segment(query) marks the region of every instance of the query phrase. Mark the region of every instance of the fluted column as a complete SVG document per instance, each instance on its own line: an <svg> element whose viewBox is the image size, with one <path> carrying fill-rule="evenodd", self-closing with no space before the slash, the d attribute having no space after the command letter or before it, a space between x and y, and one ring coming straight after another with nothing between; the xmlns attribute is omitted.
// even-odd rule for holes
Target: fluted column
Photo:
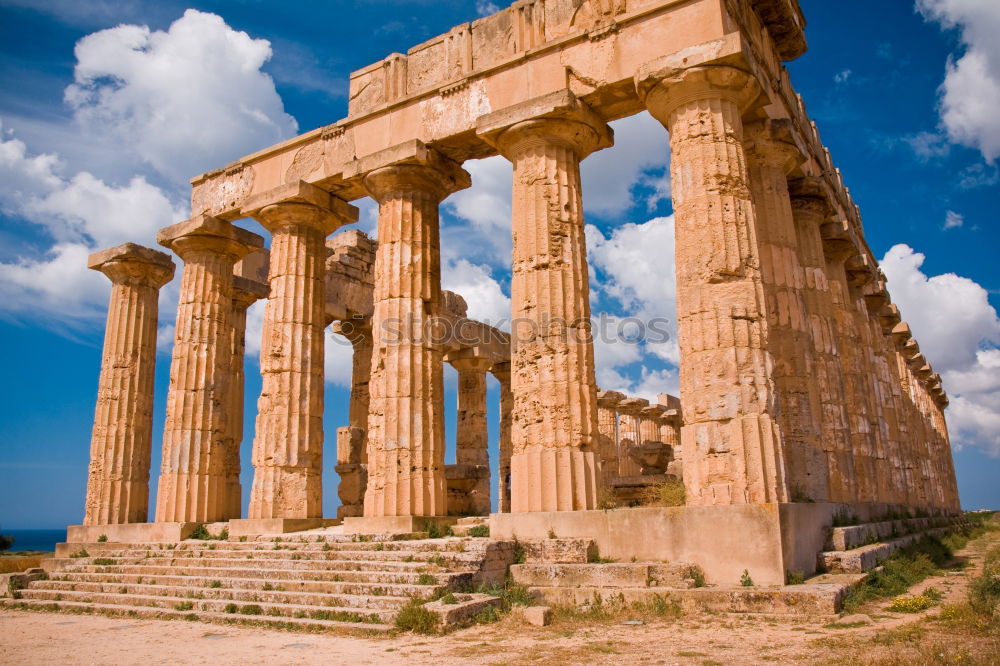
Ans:
<svg viewBox="0 0 1000 666"><path fill-rule="evenodd" d="M514 396L511 473L512 512L589 510L597 506L597 394L590 315L588 272L580 176L580 161L593 151L612 144L612 133L603 120L582 104L567 98L558 118L527 119L502 127L488 138L513 165L513 259L511 288L513 332L512 353L512 388Z"/></svg>
<svg viewBox="0 0 1000 666"><path fill-rule="evenodd" d="M745 143L756 222L758 250L766 305L768 350L773 360L772 375L778 404L787 482L791 501L827 501L829 474L821 439L821 404L811 332L808 327L804 289L805 282L786 176L804 160L792 139L789 120L767 120L754 123L748 127Z"/></svg>
<svg viewBox="0 0 1000 666"><path fill-rule="evenodd" d="M513 405L513 394L511 388L511 365L508 361L496 364L492 367L491 372L500 384L499 441L499 462L498 469L499 485L498 512L509 513L511 509L511 459L512 455L511 438L511 429Z"/></svg>
<svg viewBox="0 0 1000 666"><path fill-rule="evenodd" d="M244 434L245 372L246 321L248 308L257 301L267 297L268 291L267 285L235 274L233 284L232 312L231 371L230 410L228 415L229 435L226 440L232 443L227 453L225 468L226 479L226 506L225 519L239 519L242 513L242 488L240 480L241 466L241 448Z"/></svg>
<svg viewBox="0 0 1000 666"><path fill-rule="evenodd" d="M689 505L779 502L788 500L774 386L760 263L757 251L757 227L744 154L741 112L758 96L758 85L750 74L726 65L680 69L653 63L641 68L635 79L646 107L670 132L672 189L675 214L678 334L681 357L680 370L681 399L684 415L682 431L684 474Z"/></svg>
<svg viewBox="0 0 1000 666"><path fill-rule="evenodd" d="M643 444L643 435L641 425L642 420L641 411L649 406L649 401L641 398L627 398L620 402L618 407L619 417L619 450L618 457L619 463L618 474L623 477L636 476L641 474L640 466L630 457L630 448Z"/></svg>
<svg viewBox="0 0 1000 666"><path fill-rule="evenodd" d="M433 154L427 163L391 166L368 173L364 181L369 192L379 202L378 245L375 262L375 284L373 326L375 338L370 386L371 402L368 424L368 484L365 496L365 516L441 516L448 515L444 463L443 378L442 351L427 335L427 328L440 313L441 292L440 283L439 203L450 193L469 186L469 175L457 165Z"/></svg>
<svg viewBox="0 0 1000 666"><path fill-rule="evenodd" d="M796 182L796 195L791 201L799 248L799 258L804 272L804 299L815 360L813 382L818 389L821 408L821 446L826 458L828 472L828 498L835 502L849 502L855 499L854 464L847 410L845 387L840 355L840 343L833 301L827 276L821 228L833 213L815 181L805 179Z"/></svg>
<svg viewBox="0 0 1000 666"><path fill-rule="evenodd" d="M264 316L261 350L262 391L259 399L252 459L255 469L248 515L250 519L313 519L322 517L322 476L324 379L325 281L326 237L338 228L357 220L357 208L307 183L297 183L291 192L283 191L277 196L266 194L248 203L250 214L272 234L269 274L270 293Z"/></svg>
<svg viewBox="0 0 1000 666"><path fill-rule="evenodd" d="M199 217L162 229L157 235L157 242L172 250L184 260L173 349L156 512L156 522L211 522L225 519L229 508L227 467L235 444L230 420L233 397L232 358L234 334L233 307L233 272L236 261L264 245L262 237L207 215Z"/></svg>
<svg viewBox="0 0 1000 666"><path fill-rule="evenodd" d="M618 417L617 408L619 403L626 398L624 394L612 391L600 391L597 396L599 440L598 450L600 463L601 479L604 486L608 485L612 479L618 477L619 473L618 442Z"/></svg>
<svg viewBox="0 0 1000 666"><path fill-rule="evenodd" d="M373 344L372 333L369 325L348 320L334 323L333 331L346 337L353 345L351 390L349 406L349 427L338 429L336 472L340 478L337 492L342 504L338 509L338 518L362 516L367 479L367 426L370 398L369 390Z"/></svg>
<svg viewBox="0 0 1000 666"><path fill-rule="evenodd" d="M492 360L477 356L469 351L449 354L447 361L458 371L456 439L456 461L458 465L472 465L489 470L487 414L486 398L487 394L486 373L492 365ZM488 473L480 476L472 498L473 515L487 515L491 509L490 486L490 478Z"/></svg>
<svg viewBox="0 0 1000 666"><path fill-rule="evenodd" d="M90 454L84 525L97 525L146 522L148 518L148 495L159 289L173 278L175 268L173 261L164 253L130 243L89 255L88 267L103 273L112 281Z"/></svg>

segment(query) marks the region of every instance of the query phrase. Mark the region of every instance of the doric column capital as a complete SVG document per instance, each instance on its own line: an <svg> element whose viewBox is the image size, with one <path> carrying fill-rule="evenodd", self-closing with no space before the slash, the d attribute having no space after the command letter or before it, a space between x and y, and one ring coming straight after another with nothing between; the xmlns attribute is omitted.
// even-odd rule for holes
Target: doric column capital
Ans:
<svg viewBox="0 0 1000 666"><path fill-rule="evenodd" d="M158 289L174 278L175 266L173 260L165 253L132 243L126 243L118 246L91 254L88 259L88 268L104 273L114 284L122 284L132 286L143 286Z"/></svg>
<svg viewBox="0 0 1000 666"><path fill-rule="evenodd" d="M656 404L650 404L649 406L645 407L640 410L640 416L645 419L656 421L659 421L663 414L668 411L666 407Z"/></svg>
<svg viewBox="0 0 1000 666"><path fill-rule="evenodd" d="M233 291L232 296L234 304L242 309L247 309L254 303L259 300L266 299L269 293L269 285L235 275L233 281Z"/></svg>
<svg viewBox="0 0 1000 666"><path fill-rule="evenodd" d="M327 191L303 181L298 181L250 197L241 209L241 215L257 220L272 234L286 228L305 227L315 229L325 236L345 225L357 222L359 215L359 209Z"/></svg>
<svg viewBox="0 0 1000 666"><path fill-rule="evenodd" d="M619 392L611 391L599 391L597 394L597 403L599 407L607 409L616 409L620 402L626 399L625 395Z"/></svg>
<svg viewBox="0 0 1000 666"><path fill-rule="evenodd" d="M200 215L188 220L175 224L160 230L157 234L157 243L173 251L186 261L201 253L224 255L235 262L252 252L263 247L264 240L261 236L235 226L226 221L206 215Z"/></svg>
<svg viewBox="0 0 1000 666"><path fill-rule="evenodd" d="M430 149L415 151L413 156L406 158L404 162L374 169L364 176L364 187L380 204L395 196L417 192L429 194L439 202L451 194L471 186L471 175L455 162Z"/></svg>
<svg viewBox="0 0 1000 666"><path fill-rule="evenodd" d="M557 145L573 151L580 160L593 152L614 145L613 132L604 119L579 100L568 90L560 90L482 117L477 121L477 132L482 139L493 146L509 160L513 161L515 157L534 146L543 145Z"/></svg>
<svg viewBox="0 0 1000 666"><path fill-rule="evenodd" d="M501 385L509 388L511 379L511 364L508 360L503 362L494 363L490 369L491 374L501 383Z"/></svg>
<svg viewBox="0 0 1000 666"><path fill-rule="evenodd" d="M481 356L473 349L468 349L455 352L448 353L444 360L451 364L454 369L460 372L479 372L484 374L491 369L494 363L491 359Z"/></svg>
<svg viewBox="0 0 1000 666"><path fill-rule="evenodd" d="M372 339L371 317L356 317L345 320L339 320L332 323L331 327L331 331L346 338L355 346L365 343L371 343Z"/></svg>
<svg viewBox="0 0 1000 666"><path fill-rule="evenodd" d="M798 167L807 159L795 143L790 119L765 119L744 125L744 141L746 154L749 160L767 166L781 169L786 175Z"/></svg>
<svg viewBox="0 0 1000 666"><path fill-rule="evenodd" d="M669 128L670 117L676 109L690 102L705 99L727 99L744 112L756 102L761 94L761 88L755 77L746 71L727 65L703 65L692 67L678 67L668 58L654 61L641 66L635 76L635 83L641 100L652 115L663 124Z"/></svg>

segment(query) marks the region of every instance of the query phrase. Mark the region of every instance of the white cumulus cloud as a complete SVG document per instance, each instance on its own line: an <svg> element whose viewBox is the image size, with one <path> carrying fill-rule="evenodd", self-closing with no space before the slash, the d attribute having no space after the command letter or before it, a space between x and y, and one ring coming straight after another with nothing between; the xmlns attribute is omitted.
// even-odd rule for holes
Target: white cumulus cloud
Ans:
<svg viewBox="0 0 1000 666"><path fill-rule="evenodd" d="M995 37L1000 31L1000 4L995 0L917 0L916 7L928 19L940 23L945 29L960 29L964 52L956 57L950 57L946 66L946 76L941 88L940 111L942 125L951 141L979 150L987 161L993 163L1000 155L1000 101L1000 41Z"/></svg>
<svg viewBox="0 0 1000 666"><path fill-rule="evenodd" d="M231 29L220 16L189 9L165 31L151 31L147 26L123 25L91 34L80 40L76 47L75 82L66 89L66 101L74 108L76 120L90 133L108 137L170 179L183 182L205 170L221 167L249 152L268 146L296 134L297 122L285 112L272 78L260 70L272 54L269 42Z"/></svg>
<svg viewBox="0 0 1000 666"><path fill-rule="evenodd" d="M928 277L921 269L926 256L901 243L890 249L882 260L881 266L887 277L889 289L904 318L909 324L923 352L937 372L941 374L952 404L946 413L953 441L958 446L976 446L995 456L1000 456L1000 352L1000 319L988 299L988 292L973 280L950 273Z"/></svg>

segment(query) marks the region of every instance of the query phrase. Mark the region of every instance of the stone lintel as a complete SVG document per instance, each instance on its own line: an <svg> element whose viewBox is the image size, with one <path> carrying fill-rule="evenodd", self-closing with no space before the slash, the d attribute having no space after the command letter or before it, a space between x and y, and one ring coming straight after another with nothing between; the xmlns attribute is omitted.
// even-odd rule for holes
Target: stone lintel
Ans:
<svg viewBox="0 0 1000 666"><path fill-rule="evenodd" d="M264 240L261 236L236 226L227 221L207 215L199 215L190 219L164 228L158 231L156 237L158 243L182 256L188 249L207 248L234 256L238 259L252 251L263 247Z"/></svg>
<svg viewBox="0 0 1000 666"><path fill-rule="evenodd" d="M649 406L645 407L640 411L640 415L644 418L659 420L666 412L670 411L665 406L657 404L650 404Z"/></svg>
<svg viewBox="0 0 1000 666"><path fill-rule="evenodd" d="M521 102L501 110L490 113L478 118L476 128L477 135L491 145L497 146L499 138L504 132L521 123L543 120L559 120L584 124L595 133L594 145L589 147L592 151L611 147L614 143L613 131L602 117L581 101L567 88Z"/></svg>
<svg viewBox="0 0 1000 666"><path fill-rule="evenodd" d="M240 212L241 216L257 219L262 210L275 205L291 203L310 205L337 219L337 227L356 222L359 217L359 209L327 191L304 181L299 180L292 183L288 183L259 194L249 197L243 205Z"/></svg>

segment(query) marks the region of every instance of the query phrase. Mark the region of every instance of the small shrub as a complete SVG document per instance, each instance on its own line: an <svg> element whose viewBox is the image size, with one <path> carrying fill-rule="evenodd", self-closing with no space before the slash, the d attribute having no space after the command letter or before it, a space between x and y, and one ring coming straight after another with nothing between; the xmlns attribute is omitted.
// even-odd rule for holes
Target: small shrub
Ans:
<svg viewBox="0 0 1000 666"><path fill-rule="evenodd" d="M11 536L0 535L0 552L3 552L11 548L15 542L15 538Z"/></svg>
<svg viewBox="0 0 1000 666"><path fill-rule="evenodd" d="M454 594L449 592L440 599L443 604L450 605L458 604L459 603L457 598Z"/></svg>
<svg viewBox="0 0 1000 666"><path fill-rule="evenodd" d="M526 551L523 546L515 537L514 541L513 564L524 564L526 561Z"/></svg>
<svg viewBox="0 0 1000 666"><path fill-rule="evenodd" d="M427 525L427 535L429 539L435 539L443 537L444 533L438 524L432 522Z"/></svg>
<svg viewBox="0 0 1000 666"><path fill-rule="evenodd" d="M97 542L100 543L104 543L108 541L108 536L103 534L98 537Z"/></svg>
<svg viewBox="0 0 1000 666"><path fill-rule="evenodd" d="M239 609L235 603L230 603L226 605L224 610L226 613L233 614L237 613Z"/></svg>
<svg viewBox="0 0 1000 666"><path fill-rule="evenodd" d="M218 540L224 540L224 541L229 539L229 532L228 527L224 527L216 538Z"/></svg>
<svg viewBox="0 0 1000 666"><path fill-rule="evenodd" d="M556 533L555 533L554 529L550 528L548 531L548 539L556 539L557 537Z"/></svg>
<svg viewBox="0 0 1000 666"><path fill-rule="evenodd" d="M94 559L92 563L95 565L104 566L115 565L115 560L108 558L103 557L99 557Z"/></svg>
<svg viewBox="0 0 1000 666"><path fill-rule="evenodd" d="M447 565L447 561L442 554L437 554L432 557L428 559L428 563L442 568Z"/></svg>
<svg viewBox="0 0 1000 666"><path fill-rule="evenodd" d="M703 571L697 566L691 566L688 570L688 577L692 579L696 588L706 587L706 580Z"/></svg>
<svg viewBox="0 0 1000 666"><path fill-rule="evenodd" d="M269 583L265 583L262 588L263 591L270 591L274 590L274 587Z"/></svg>
<svg viewBox="0 0 1000 666"><path fill-rule="evenodd" d="M332 548L330 544L325 542L322 548L322 551L326 552L332 550Z"/></svg>
<svg viewBox="0 0 1000 666"><path fill-rule="evenodd" d="M804 584L805 580L805 575L801 572L795 572L788 571L786 574L786 585L799 585Z"/></svg>
<svg viewBox="0 0 1000 666"><path fill-rule="evenodd" d="M742 575L740 582L741 586L746 587L753 587L754 585L753 581L747 569L745 569Z"/></svg>
<svg viewBox="0 0 1000 666"><path fill-rule="evenodd" d="M644 490L638 503L643 506L659 506L663 507L684 506L686 501L685 487L683 481L672 477L662 484L649 487Z"/></svg>
<svg viewBox="0 0 1000 666"><path fill-rule="evenodd" d="M211 535L208 531L204 524L198 524L188 538L196 540L208 540L213 539Z"/></svg>
<svg viewBox="0 0 1000 666"><path fill-rule="evenodd" d="M376 544L373 550L376 551L384 551L385 547L383 543L379 543L377 544Z"/></svg>
<svg viewBox="0 0 1000 666"><path fill-rule="evenodd" d="M424 573L419 575L417 582L418 585L437 585L437 579L433 575Z"/></svg>
<svg viewBox="0 0 1000 666"><path fill-rule="evenodd" d="M211 588L215 589L223 587L221 581L217 580L214 580L209 583L208 587Z"/></svg>
<svg viewBox="0 0 1000 666"><path fill-rule="evenodd" d="M181 602L174 605L174 609L178 611L187 611L192 610L194 606L192 602L188 601L186 602Z"/></svg>
<svg viewBox="0 0 1000 666"><path fill-rule="evenodd" d="M247 541L247 536L240 536L238 539L238 541L242 543Z"/></svg>
<svg viewBox="0 0 1000 666"><path fill-rule="evenodd" d="M419 600L412 600L400 609L395 621L395 626L402 631L410 631L421 634L433 634L437 633L440 620L438 616L425 609Z"/></svg>
<svg viewBox="0 0 1000 666"><path fill-rule="evenodd" d="M490 529L488 525L478 525L470 528L467 532L469 537L478 538L484 538L490 536Z"/></svg>
<svg viewBox="0 0 1000 666"><path fill-rule="evenodd" d="M69 555L70 558L85 558L90 556L86 549L82 549Z"/></svg>
<svg viewBox="0 0 1000 666"><path fill-rule="evenodd" d="M258 616L263 614L263 609L259 605L253 604L245 605L241 607L239 612L244 615L251 615Z"/></svg>

